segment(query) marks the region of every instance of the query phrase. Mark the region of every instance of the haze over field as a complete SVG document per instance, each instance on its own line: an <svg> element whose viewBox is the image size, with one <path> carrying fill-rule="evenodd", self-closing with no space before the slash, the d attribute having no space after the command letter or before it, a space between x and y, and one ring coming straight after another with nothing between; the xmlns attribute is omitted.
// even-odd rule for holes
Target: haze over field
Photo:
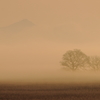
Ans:
<svg viewBox="0 0 100 100"><path fill-rule="evenodd" d="M100 34L99 35L100 29L100 15L99 11L100 7L100 1L98 0L43 0L38 0L40 1L34 0L1 0L0 3L0 13L1 11L0 18L0 80L1 82L6 81L28 81L35 82L39 81L43 82L49 82L52 80L56 82L69 82L77 81L81 79L80 81L91 81L95 82L95 81L99 82L99 72L91 72L93 73L87 72L81 72L73 73L68 71L64 71L61 66L59 62L61 61L62 57L62 56L67 50L76 49L81 49L85 54L90 55L96 55L100 56L100 46L99 48L100 38L99 40Z"/></svg>

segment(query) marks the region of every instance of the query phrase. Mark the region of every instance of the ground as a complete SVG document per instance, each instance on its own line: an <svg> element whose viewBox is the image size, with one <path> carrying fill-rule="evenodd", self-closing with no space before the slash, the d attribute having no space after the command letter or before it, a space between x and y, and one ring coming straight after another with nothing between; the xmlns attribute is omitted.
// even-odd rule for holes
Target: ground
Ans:
<svg viewBox="0 0 100 100"><path fill-rule="evenodd" d="M9 85L5 84L7 85L2 84L1 86L0 84L0 100L100 100L100 85L98 84L80 84L82 85L78 84L39 84L23 85L11 85L11 84Z"/></svg>

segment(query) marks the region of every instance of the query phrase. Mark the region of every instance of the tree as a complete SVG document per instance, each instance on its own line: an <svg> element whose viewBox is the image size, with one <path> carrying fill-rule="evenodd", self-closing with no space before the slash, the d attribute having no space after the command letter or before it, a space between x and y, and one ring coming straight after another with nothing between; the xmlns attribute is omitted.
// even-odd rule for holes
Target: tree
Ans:
<svg viewBox="0 0 100 100"><path fill-rule="evenodd" d="M98 70L100 66L100 57L96 56L93 56L89 57L89 62L88 63L91 68L95 70Z"/></svg>
<svg viewBox="0 0 100 100"><path fill-rule="evenodd" d="M66 67L64 68L68 68L74 71L75 70L79 69L84 68L85 64L87 64L88 58L88 56L79 50L77 49L73 50L70 50L68 51L64 54L62 59L63 59L61 62L62 65Z"/></svg>

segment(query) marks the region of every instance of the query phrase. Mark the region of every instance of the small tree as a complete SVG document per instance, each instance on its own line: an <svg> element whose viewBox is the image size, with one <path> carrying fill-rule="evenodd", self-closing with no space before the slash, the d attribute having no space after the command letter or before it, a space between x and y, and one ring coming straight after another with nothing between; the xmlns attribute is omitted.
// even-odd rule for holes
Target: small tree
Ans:
<svg viewBox="0 0 100 100"><path fill-rule="evenodd" d="M94 70L98 70L100 66L100 57L96 56L91 56L93 57L89 57L89 62L88 63L90 67Z"/></svg>
<svg viewBox="0 0 100 100"><path fill-rule="evenodd" d="M63 56L63 59L61 63L64 67L65 65L65 68L70 68L68 69L74 70L79 69L84 67L88 60L88 56L79 50L77 49L73 50L70 50L66 52Z"/></svg>

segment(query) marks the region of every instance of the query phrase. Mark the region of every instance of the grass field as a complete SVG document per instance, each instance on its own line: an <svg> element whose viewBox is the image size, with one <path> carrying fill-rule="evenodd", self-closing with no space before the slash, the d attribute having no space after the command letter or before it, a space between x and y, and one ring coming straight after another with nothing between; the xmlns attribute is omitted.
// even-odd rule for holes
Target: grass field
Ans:
<svg viewBox="0 0 100 100"><path fill-rule="evenodd" d="M14 85L8 84L10 85L5 84L7 85L2 84L1 86L0 84L0 100L100 100L100 85L98 84L82 84L84 85L76 84L69 84L71 85L67 84L40 84L24 85Z"/></svg>

